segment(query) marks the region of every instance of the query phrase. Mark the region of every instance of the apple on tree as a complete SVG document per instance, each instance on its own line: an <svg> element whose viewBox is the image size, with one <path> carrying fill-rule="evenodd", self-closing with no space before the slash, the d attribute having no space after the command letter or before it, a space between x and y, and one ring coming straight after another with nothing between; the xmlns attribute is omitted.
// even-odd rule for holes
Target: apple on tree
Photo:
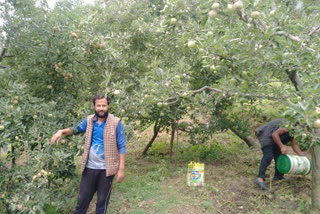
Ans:
<svg viewBox="0 0 320 214"><path fill-rule="evenodd" d="M216 66L215 65L211 65L210 67L210 71L215 71L216 70Z"/></svg>
<svg viewBox="0 0 320 214"><path fill-rule="evenodd" d="M187 92L183 92L182 97L187 97L188 95L188 93Z"/></svg>
<svg viewBox="0 0 320 214"><path fill-rule="evenodd" d="M319 128L320 128L320 119L316 119L314 122L314 127Z"/></svg>
<svg viewBox="0 0 320 214"><path fill-rule="evenodd" d="M209 17L212 19L213 19L217 16L217 12L214 10L212 10L208 12Z"/></svg>
<svg viewBox="0 0 320 214"><path fill-rule="evenodd" d="M82 28L84 25L83 21L82 23L81 21L78 25L78 28Z"/></svg>
<svg viewBox="0 0 320 214"><path fill-rule="evenodd" d="M98 44L98 47L102 49L105 48L105 44L101 42L101 43Z"/></svg>
<svg viewBox="0 0 320 214"><path fill-rule="evenodd" d="M260 12L258 11L252 11L251 16L252 18L256 18L260 16Z"/></svg>
<svg viewBox="0 0 320 214"><path fill-rule="evenodd" d="M227 12L232 12L234 10L233 6L234 5L229 3L227 6Z"/></svg>
<svg viewBox="0 0 320 214"><path fill-rule="evenodd" d="M230 81L230 82L233 86L236 82L236 79L234 78L233 77Z"/></svg>
<svg viewBox="0 0 320 214"><path fill-rule="evenodd" d="M211 8L214 10L218 9L220 5L218 2L214 2L216 3L213 3Z"/></svg>
<svg viewBox="0 0 320 214"><path fill-rule="evenodd" d="M18 210L21 211L23 210L23 205L20 205L20 203L17 207Z"/></svg>
<svg viewBox="0 0 320 214"><path fill-rule="evenodd" d="M233 8L238 11L241 11L239 10L243 9L243 4L241 0L238 1L233 4Z"/></svg>
<svg viewBox="0 0 320 214"><path fill-rule="evenodd" d="M244 71L241 72L242 77L247 77L248 76L248 72L244 70Z"/></svg>
<svg viewBox="0 0 320 214"><path fill-rule="evenodd" d="M203 54L205 53L205 50L202 48L201 49L200 47L199 52Z"/></svg>
<svg viewBox="0 0 320 214"><path fill-rule="evenodd" d="M188 47L190 48L194 48L196 46L196 42L194 40L190 40L189 42L188 40Z"/></svg>
<svg viewBox="0 0 320 214"><path fill-rule="evenodd" d="M212 36L213 34L213 32L212 31L208 31L207 34L208 36Z"/></svg>
<svg viewBox="0 0 320 214"><path fill-rule="evenodd" d="M170 23L172 24L176 24L177 20L176 18L171 18Z"/></svg>
<svg viewBox="0 0 320 214"><path fill-rule="evenodd" d="M112 93L115 95L119 95L120 94L120 90L116 90Z"/></svg>

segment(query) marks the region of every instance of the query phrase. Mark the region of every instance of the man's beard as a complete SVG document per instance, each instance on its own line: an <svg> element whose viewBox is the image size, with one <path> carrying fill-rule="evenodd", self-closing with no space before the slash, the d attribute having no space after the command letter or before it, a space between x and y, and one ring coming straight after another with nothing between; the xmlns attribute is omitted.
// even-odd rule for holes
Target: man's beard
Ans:
<svg viewBox="0 0 320 214"><path fill-rule="evenodd" d="M104 112L105 111L98 111L100 112L95 111L95 115L100 118L104 118L108 115L108 111Z"/></svg>

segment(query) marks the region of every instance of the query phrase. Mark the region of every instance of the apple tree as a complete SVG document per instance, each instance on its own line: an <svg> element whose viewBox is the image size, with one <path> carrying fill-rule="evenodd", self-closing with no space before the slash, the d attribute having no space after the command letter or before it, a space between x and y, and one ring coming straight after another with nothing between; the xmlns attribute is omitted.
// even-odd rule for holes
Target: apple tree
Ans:
<svg viewBox="0 0 320 214"><path fill-rule="evenodd" d="M264 100L271 100L275 106L280 105L287 106L286 116L293 121L298 120L312 128L317 128L313 123L317 118L315 111L317 104L318 78L317 74L318 54L317 49L318 45L319 21L318 9L315 1L218 1L173 1L167 1L152 22L148 19L139 19L138 30L127 25L127 29L139 36L140 40L135 38L130 41L131 46L125 43L127 56L134 59L128 68L139 74L140 80L125 80L123 85L113 82L113 90L120 88L124 95L119 101L119 106L132 109L126 112L131 115L136 115L140 112L148 111L148 106L137 102L142 100L144 94L153 93L153 106L160 101L158 107L162 107L161 103L167 103L168 106L178 104L180 100L188 101L187 107L194 103L198 103L205 107L212 115L212 125L218 124L223 128L234 128L235 132L240 129L234 123L248 121L245 116L250 117L250 111L255 111L254 105L258 103L263 104ZM296 132L296 137L308 135L311 143L301 140L298 144L306 144L314 150L317 146L317 131ZM235 114L227 113L232 107L241 109L248 112L242 118ZM313 200L320 191L313 187ZM313 207L318 210L317 203L313 202ZM130 46L135 52L130 55ZM152 37L150 30L158 37ZM130 103L139 108L129 107ZM248 102L253 108L248 109ZM142 58L144 63L138 64ZM313 152L314 157L320 155ZM185 94L189 99L183 99ZM316 170L312 176L317 176ZM135 64L141 65L136 69ZM157 44L156 48L151 44ZM147 71L145 64L149 66ZM147 91L141 94L141 90ZM123 101L126 97L129 101ZM306 113L310 114L307 118Z"/></svg>
<svg viewBox="0 0 320 214"><path fill-rule="evenodd" d="M75 60L79 54L83 54L83 50L76 51L78 40L72 32L76 27L71 24L78 15L79 11L74 8L85 11L85 7L76 7L76 3L62 3L56 10L51 12L45 5L37 5L35 1L1 1L1 17L4 21L2 26L3 32L1 39L0 99L1 107L0 115L1 187L1 195L0 204L8 213L19 211L32 213L41 212L46 212L50 209L58 210L67 210L66 206L72 196L68 196L59 191L61 202L53 197L52 193L65 187L66 183L75 182L69 179L75 176L74 156L79 154L82 150L79 137L66 139L58 146L50 146L49 140L55 130L60 129L67 124L72 127L80 116L82 111L78 99L84 99L90 91L85 92L90 82L86 76L91 74L79 72L85 66Z"/></svg>
<svg viewBox="0 0 320 214"><path fill-rule="evenodd" d="M237 1L222 1L216 2L208 1L191 2L167 1L167 16L174 16L178 12L177 8L182 4L185 12L196 8L198 17L194 20L190 19L189 23L183 22L185 31L181 34L185 36L181 40L189 39L186 43L193 52L193 57L190 63L193 69L198 62L202 68L203 76L208 77L213 73L219 77L216 82L212 81L197 86L196 93L201 89L205 89L207 93L207 103L217 104L217 99L247 99L253 103L262 101L266 99L275 100L286 105L287 109L285 115L293 121L298 120L302 123L308 125L310 131L305 131L296 132L297 137L303 134L311 139L309 143L305 141L298 142L303 144L308 143L308 147L311 147L312 155L315 166L313 170L313 210L319 211L318 203L320 190L317 181L319 168L317 166L318 149L317 123L314 124L318 116L314 109L318 104L318 69L315 65L319 63L318 50L319 18L317 4L313 1Z"/></svg>

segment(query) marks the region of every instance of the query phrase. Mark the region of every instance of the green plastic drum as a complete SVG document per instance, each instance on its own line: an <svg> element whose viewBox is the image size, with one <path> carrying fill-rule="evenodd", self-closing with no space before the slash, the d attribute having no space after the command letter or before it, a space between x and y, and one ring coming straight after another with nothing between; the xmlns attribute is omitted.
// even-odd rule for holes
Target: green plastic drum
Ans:
<svg viewBox="0 0 320 214"><path fill-rule="evenodd" d="M302 175L306 175L310 173L312 168L312 164L310 159L304 156L288 155L280 155L277 160L276 166L279 172L283 174L287 174L287 173L291 174Z"/></svg>

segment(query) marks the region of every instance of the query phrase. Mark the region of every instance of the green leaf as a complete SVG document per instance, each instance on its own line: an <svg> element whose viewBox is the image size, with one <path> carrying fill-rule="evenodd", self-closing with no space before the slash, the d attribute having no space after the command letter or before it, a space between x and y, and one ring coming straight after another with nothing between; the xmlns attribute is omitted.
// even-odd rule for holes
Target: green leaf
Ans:
<svg viewBox="0 0 320 214"><path fill-rule="evenodd" d="M202 27L203 26L206 24L206 23L208 19L208 15L205 15L201 21L200 23Z"/></svg>

